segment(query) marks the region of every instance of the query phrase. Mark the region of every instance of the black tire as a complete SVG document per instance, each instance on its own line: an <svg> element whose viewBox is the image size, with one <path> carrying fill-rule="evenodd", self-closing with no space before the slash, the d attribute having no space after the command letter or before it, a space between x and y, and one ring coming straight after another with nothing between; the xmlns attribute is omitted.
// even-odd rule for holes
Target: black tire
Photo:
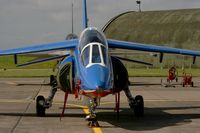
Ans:
<svg viewBox="0 0 200 133"><path fill-rule="evenodd" d="M140 117L144 116L144 101L142 96L139 95L135 97L135 100L136 104L134 108L134 112L135 116Z"/></svg>
<svg viewBox="0 0 200 133"><path fill-rule="evenodd" d="M185 87L185 84L183 82L182 86Z"/></svg>
<svg viewBox="0 0 200 133"><path fill-rule="evenodd" d="M194 82L192 82L191 85L191 87L194 87Z"/></svg>
<svg viewBox="0 0 200 133"><path fill-rule="evenodd" d="M170 81L168 78L167 80L168 84Z"/></svg>
<svg viewBox="0 0 200 133"><path fill-rule="evenodd" d="M46 108L44 106L45 102L45 98L42 96L38 96L36 102L36 112L37 116L43 117L44 115L45 117L45 112Z"/></svg>

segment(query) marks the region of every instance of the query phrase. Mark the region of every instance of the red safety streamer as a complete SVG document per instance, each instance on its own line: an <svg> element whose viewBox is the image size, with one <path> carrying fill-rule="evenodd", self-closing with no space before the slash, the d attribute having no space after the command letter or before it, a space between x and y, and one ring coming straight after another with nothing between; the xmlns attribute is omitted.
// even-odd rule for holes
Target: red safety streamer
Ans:
<svg viewBox="0 0 200 133"><path fill-rule="evenodd" d="M115 109L117 113L117 119L119 119L119 115L120 103L120 92L116 93L115 92L115 97L116 105Z"/></svg>
<svg viewBox="0 0 200 133"><path fill-rule="evenodd" d="M67 100L68 96L68 91L65 92L64 103L62 113L60 117L60 121L61 119L64 115L64 114L66 107Z"/></svg>

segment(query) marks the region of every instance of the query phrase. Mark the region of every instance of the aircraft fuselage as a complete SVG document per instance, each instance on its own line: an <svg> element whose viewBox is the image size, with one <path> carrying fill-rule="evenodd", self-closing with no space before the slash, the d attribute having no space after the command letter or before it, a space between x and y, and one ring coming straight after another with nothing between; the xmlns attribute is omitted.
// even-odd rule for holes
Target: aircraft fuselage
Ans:
<svg viewBox="0 0 200 133"><path fill-rule="evenodd" d="M73 69L70 75L70 70L69 72L69 76L63 78L69 78L71 74L71 80L73 81L66 81L62 83L68 82L70 84L76 84L78 81L80 85L80 94L85 95L91 97L103 97L111 93L112 93L113 85L113 73L111 59L108 53L108 45L105 36L99 31L95 28L86 28L82 33L80 37L79 45L74 49L74 52L72 56L68 57L65 58L61 63L59 67L61 69L59 75L62 75L63 70L67 69L66 64L70 64L71 61L71 69ZM74 85L68 85L68 87L70 86L72 92L73 87L77 87ZM63 79L60 78L59 82L62 82ZM62 90L66 91L66 87L65 89L61 88Z"/></svg>
<svg viewBox="0 0 200 133"><path fill-rule="evenodd" d="M106 96L106 95L111 93L111 89L113 88L113 77L112 73L113 73L112 69L112 65L110 61L110 58L108 54L108 45L105 36L99 31L95 28L86 28L82 33L80 37L79 45L77 47L75 51L75 54L77 61L76 60L77 73L75 74L77 79L75 80L80 80L81 83L80 88L81 89L80 93L84 95L87 95L91 97L101 97Z"/></svg>

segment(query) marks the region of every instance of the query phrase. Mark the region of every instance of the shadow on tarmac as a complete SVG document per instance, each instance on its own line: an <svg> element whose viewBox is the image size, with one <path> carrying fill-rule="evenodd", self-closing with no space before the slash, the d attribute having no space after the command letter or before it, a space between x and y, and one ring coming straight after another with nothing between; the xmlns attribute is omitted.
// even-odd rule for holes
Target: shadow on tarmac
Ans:
<svg viewBox="0 0 200 133"><path fill-rule="evenodd" d="M119 119L117 119L117 117L116 113L112 112L102 112L104 113L99 112L97 115L98 117L98 121L101 122L102 121L110 123L114 127L117 127L129 130L138 131L149 131L158 129L171 126L189 124L187 123L191 123L193 121L190 119L198 119L200 118L200 114L171 114L164 112L164 110L176 109L180 110L181 109L188 109L199 108L200 110L200 106L198 107L190 107L183 108L185 107L177 108L179 107L175 108L145 108L145 113L144 117L138 117L134 116L134 112L128 108L123 108L120 113ZM102 128L112 128L112 127L107 127L102 126Z"/></svg>
<svg viewBox="0 0 200 133"><path fill-rule="evenodd" d="M117 115L116 114L113 110L113 108L98 108L97 117L98 120L102 129L105 128L122 128L127 130L140 131L149 131L158 129L171 126L182 125L191 123L193 121L190 119L200 119L200 113L198 114L185 114L187 113L172 114L166 113L165 110L175 110L196 109L200 109L200 106L195 106L191 107L173 107L153 108L145 108L145 113L144 117L138 117L134 116L134 111L128 108L121 108L120 113L119 119L117 119ZM12 116L31 117L37 117L35 113L0 113L0 116ZM80 113L67 113L67 110L65 114L63 117L77 117L84 118L86 114ZM49 113L44 117L60 117L60 113ZM111 126L106 126L102 125L105 124L100 122L106 122L111 124Z"/></svg>

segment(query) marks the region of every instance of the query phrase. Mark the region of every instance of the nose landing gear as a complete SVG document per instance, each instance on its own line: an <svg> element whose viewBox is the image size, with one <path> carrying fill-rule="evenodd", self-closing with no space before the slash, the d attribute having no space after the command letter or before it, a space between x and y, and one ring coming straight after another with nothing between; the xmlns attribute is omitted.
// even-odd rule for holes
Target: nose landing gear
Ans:
<svg viewBox="0 0 200 133"><path fill-rule="evenodd" d="M99 105L99 101L98 103L99 99L93 98L95 99L89 99L89 103L88 108L89 106L89 114L85 117L87 118L85 118L87 122L88 120L88 125L90 128L95 127L100 127L100 126L97 120L95 112L96 107Z"/></svg>
<svg viewBox="0 0 200 133"><path fill-rule="evenodd" d="M92 119L88 119L88 125L90 128L95 127L100 127L100 126L96 118Z"/></svg>

